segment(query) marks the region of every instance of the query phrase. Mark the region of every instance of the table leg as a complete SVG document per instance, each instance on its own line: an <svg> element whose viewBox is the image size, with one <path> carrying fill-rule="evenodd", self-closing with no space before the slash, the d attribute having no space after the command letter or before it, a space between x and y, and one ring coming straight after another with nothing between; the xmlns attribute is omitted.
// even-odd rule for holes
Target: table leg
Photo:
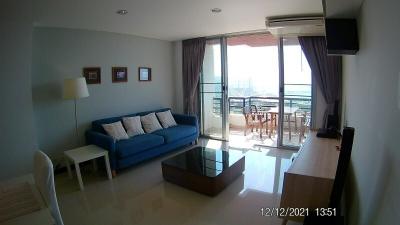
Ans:
<svg viewBox="0 0 400 225"><path fill-rule="evenodd" d="M249 125L248 118L247 114L245 114L245 123L244 136L248 135L245 133L247 133L248 125Z"/></svg>
<svg viewBox="0 0 400 225"><path fill-rule="evenodd" d="M288 122L289 136L289 140L291 140L291 115L290 114L286 115L288 116Z"/></svg>
<svg viewBox="0 0 400 225"><path fill-rule="evenodd" d="M105 158L106 169L107 171L108 179L111 180L112 178L111 170L110 167L108 154L105 154L104 158Z"/></svg>
<svg viewBox="0 0 400 225"><path fill-rule="evenodd" d="M262 122L262 115L259 115L258 117L259 121L259 125L260 139L262 138L263 123Z"/></svg>
<svg viewBox="0 0 400 225"><path fill-rule="evenodd" d="M270 115L270 124L268 128L268 113L267 115L267 122L266 122L268 130L268 137L271 138L272 128L272 122L273 118L271 113Z"/></svg>
<svg viewBox="0 0 400 225"><path fill-rule="evenodd" d="M274 118L274 114L272 113L270 113L271 120L270 121L270 126L269 137L270 139L273 132L274 127L273 124Z"/></svg>
<svg viewBox="0 0 400 225"><path fill-rule="evenodd" d="M67 157L65 157L65 161L68 173L69 178L72 178L72 174L71 170L70 163Z"/></svg>
<svg viewBox="0 0 400 225"><path fill-rule="evenodd" d="M83 184L80 170L79 165L79 163L75 163L75 168L77 175L77 177L79 184L81 190L84 190L84 188Z"/></svg>
<svg viewBox="0 0 400 225"><path fill-rule="evenodd" d="M93 167L93 171L97 171L98 170L97 163L97 158L92 160Z"/></svg>
<svg viewBox="0 0 400 225"><path fill-rule="evenodd" d="M269 134L268 122L267 120L265 124L266 124L265 132L268 137L270 137Z"/></svg>

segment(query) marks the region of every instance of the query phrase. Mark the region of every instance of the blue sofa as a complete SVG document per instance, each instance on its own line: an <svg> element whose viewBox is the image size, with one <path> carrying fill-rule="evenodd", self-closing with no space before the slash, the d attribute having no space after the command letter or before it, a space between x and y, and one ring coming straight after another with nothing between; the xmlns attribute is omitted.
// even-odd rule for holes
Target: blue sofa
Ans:
<svg viewBox="0 0 400 225"><path fill-rule="evenodd" d="M198 121L196 116L192 116L177 114L173 114L173 116L178 125L176 126L163 129L141 135L135 136L125 140L115 141L111 136L107 135L101 124L106 124L121 121L123 117L135 116L139 115L142 116L152 112L161 112L171 110L167 108L157 110L137 113L121 116L97 120L92 122L92 128L86 132L86 140L88 144L93 144L103 148L109 151L110 164L114 175L117 170L131 166L143 161L174 150L178 148L192 143L197 140L199 134Z"/></svg>

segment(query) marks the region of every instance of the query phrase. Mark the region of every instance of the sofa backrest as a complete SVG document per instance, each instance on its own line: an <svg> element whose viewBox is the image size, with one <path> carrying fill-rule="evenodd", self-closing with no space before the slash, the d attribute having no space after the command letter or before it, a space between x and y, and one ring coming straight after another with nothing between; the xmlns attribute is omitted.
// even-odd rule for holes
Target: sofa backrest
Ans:
<svg viewBox="0 0 400 225"><path fill-rule="evenodd" d="M121 121L123 117L142 116L146 115L153 112L162 112L170 110L170 108L163 108L161 109L148 111L136 113L120 116L107 118L96 120L92 122L92 130L98 132L104 133L105 135L105 131L102 126L103 124L107 124L116 122Z"/></svg>

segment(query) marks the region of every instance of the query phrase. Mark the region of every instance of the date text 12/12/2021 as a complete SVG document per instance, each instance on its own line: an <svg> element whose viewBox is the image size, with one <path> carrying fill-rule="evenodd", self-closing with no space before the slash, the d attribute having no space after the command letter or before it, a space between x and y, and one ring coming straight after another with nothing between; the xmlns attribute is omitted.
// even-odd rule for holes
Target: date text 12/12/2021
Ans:
<svg viewBox="0 0 400 225"><path fill-rule="evenodd" d="M262 216L268 216L275 217L273 216L280 217L300 217L307 216L310 214L310 210L307 208L290 208L268 207L264 207L260 209L260 211ZM320 216L336 216L336 209L334 208L318 208L314 210L315 215Z"/></svg>

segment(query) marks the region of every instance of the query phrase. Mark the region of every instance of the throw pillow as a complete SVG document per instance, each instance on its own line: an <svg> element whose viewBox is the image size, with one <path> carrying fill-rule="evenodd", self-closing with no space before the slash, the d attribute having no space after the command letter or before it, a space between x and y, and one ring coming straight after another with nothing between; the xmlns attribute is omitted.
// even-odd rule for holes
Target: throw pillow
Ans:
<svg viewBox="0 0 400 225"><path fill-rule="evenodd" d="M144 130L142 129L142 125L140 120L140 116L136 116L132 117L125 117L121 120L123 120L123 124L127 130L127 133L129 137L131 137L142 134L145 134Z"/></svg>
<svg viewBox="0 0 400 225"><path fill-rule="evenodd" d="M177 125L176 121L174 119L170 110L162 112L157 112L156 114L161 123L164 128L172 127Z"/></svg>
<svg viewBox="0 0 400 225"><path fill-rule="evenodd" d="M104 124L102 125L104 129L107 133L107 134L111 136L116 140L128 139L129 137L126 132L122 125L123 124L119 121L117 122L108 124Z"/></svg>
<svg viewBox="0 0 400 225"><path fill-rule="evenodd" d="M157 130L162 129L161 125L159 123L155 114L156 113L151 113L144 116L141 116L140 119L142 123L144 129L146 133L151 133Z"/></svg>

